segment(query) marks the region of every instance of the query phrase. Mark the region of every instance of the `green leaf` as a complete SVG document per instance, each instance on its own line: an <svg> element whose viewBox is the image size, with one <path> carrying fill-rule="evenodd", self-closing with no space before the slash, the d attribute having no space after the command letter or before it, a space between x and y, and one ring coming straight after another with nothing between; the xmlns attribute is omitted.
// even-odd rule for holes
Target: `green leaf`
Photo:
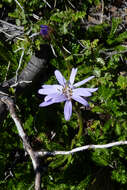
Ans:
<svg viewBox="0 0 127 190"><path fill-rule="evenodd" d="M108 164L109 157L109 153L107 149L99 149L95 150L92 154L92 158L95 163L96 161L96 164L103 166L108 166L109 162Z"/></svg>
<svg viewBox="0 0 127 190"><path fill-rule="evenodd" d="M118 25L122 22L121 21L120 19L113 19L112 26L112 27L109 37L108 35L107 43L110 45L123 42L126 38L127 40L127 31L124 32L119 34L120 35L116 36L116 33Z"/></svg>
<svg viewBox="0 0 127 190"><path fill-rule="evenodd" d="M84 12L80 11L75 12L71 9L67 9L66 11L61 11L57 10L57 12L53 14L50 18L51 21L56 21L54 22L62 23L69 22L69 23L73 21L75 22L79 19L83 18L86 14L86 12L82 11Z"/></svg>
<svg viewBox="0 0 127 190"><path fill-rule="evenodd" d="M55 159L54 157L54 160L49 164L49 168L50 167L53 169L57 168L58 167L59 167L64 164L64 163L67 159L67 156L59 155L58 157L57 155Z"/></svg>
<svg viewBox="0 0 127 190"><path fill-rule="evenodd" d="M121 125L118 123L117 123L115 128L116 134L120 136L121 134Z"/></svg>
<svg viewBox="0 0 127 190"><path fill-rule="evenodd" d="M120 34L119 35L119 36L115 38L115 41L119 43L125 41L123 40L127 39L127 31L124 32Z"/></svg>
<svg viewBox="0 0 127 190"><path fill-rule="evenodd" d="M120 75L117 80L117 86L118 86L123 90L125 90L127 87L127 76L124 76Z"/></svg>
<svg viewBox="0 0 127 190"><path fill-rule="evenodd" d="M114 179L118 182L124 184L126 184L127 182L127 173L125 168L126 167L119 164L117 167L117 170L114 169L112 172L112 179Z"/></svg>
<svg viewBox="0 0 127 190"><path fill-rule="evenodd" d="M108 37L108 39L112 39L115 35L116 31L118 27L121 22L121 19L117 18L113 18L112 21L112 27L110 33Z"/></svg>

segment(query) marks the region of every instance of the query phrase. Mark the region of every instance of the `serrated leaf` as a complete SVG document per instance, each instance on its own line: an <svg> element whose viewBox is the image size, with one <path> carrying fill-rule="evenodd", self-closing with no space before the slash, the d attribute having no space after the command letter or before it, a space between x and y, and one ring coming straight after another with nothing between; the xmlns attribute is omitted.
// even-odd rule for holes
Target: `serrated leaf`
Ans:
<svg viewBox="0 0 127 190"><path fill-rule="evenodd" d="M49 164L49 168L50 166L53 170L54 169L62 165L67 159L67 158L65 155L63 158L63 155L58 155L60 156L57 156L55 160L54 160Z"/></svg>
<svg viewBox="0 0 127 190"><path fill-rule="evenodd" d="M110 33L108 37L108 39L112 39L114 36L118 27L121 22L121 19L117 18L113 18L112 21L112 27Z"/></svg>
<svg viewBox="0 0 127 190"><path fill-rule="evenodd" d="M107 166L109 164L108 161L109 157L109 153L107 149L98 149L92 153L92 157L93 161L94 161L99 165L103 166Z"/></svg>
<svg viewBox="0 0 127 190"><path fill-rule="evenodd" d="M117 86L119 86L122 90L123 88L123 90L127 88L127 77L125 76L120 75L118 78L117 82Z"/></svg>
<svg viewBox="0 0 127 190"><path fill-rule="evenodd" d="M30 128L33 122L33 116L31 115L30 114L27 120L26 120L24 124L24 128Z"/></svg>

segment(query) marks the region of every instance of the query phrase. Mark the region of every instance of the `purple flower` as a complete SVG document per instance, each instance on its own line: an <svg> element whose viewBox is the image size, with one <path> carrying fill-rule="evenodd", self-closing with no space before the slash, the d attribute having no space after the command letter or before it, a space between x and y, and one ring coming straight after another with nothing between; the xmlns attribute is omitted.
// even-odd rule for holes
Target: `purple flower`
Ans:
<svg viewBox="0 0 127 190"><path fill-rule="evenodd" d="M49 27L46 25L41 25L40 28L41 26L40 34L44 37L46 37L48 35L49 31Z"/></svg>
<svg viewBox="0 0 127 190"><path fill-rule="evenodd" d="M44 39L46 39L50 40L51 34L52 32L53 34L53 30L52 27L51 27L47 25L41 25L40 28L41 26L40 33Z"/></svg>
<svg viewBox="0 0 127 190"><path fill-rule="evenodd" d="M88 102L85 99L85 97L88 97L92 95L92 91L93 92L97 91L98 88L76 88L84 84L93 78L94 78L94 76L88 77L88 78L74 84L75 77L77 72L77 68L73 68L71 72L71 73L69 81L66 81L66 80L59 70L56 70L55 73L56 79L58 80L59 84L49 85L42 85L42 87L38 92L39 94L46 95L43 102L40 105L40 107L44 107L50 105L54 103L64 102L65 100L64 112L64 116L66 120L69 120L72 114L72 99L80 103L85 106L89 106Z"/></svg>

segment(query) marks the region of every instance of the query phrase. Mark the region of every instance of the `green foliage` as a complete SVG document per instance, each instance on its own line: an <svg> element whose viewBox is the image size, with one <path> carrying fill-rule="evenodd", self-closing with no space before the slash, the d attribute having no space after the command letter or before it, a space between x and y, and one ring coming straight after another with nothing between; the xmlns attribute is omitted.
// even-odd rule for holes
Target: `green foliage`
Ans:
<svg viewBox="0 0 127 190"><path fill-rule="evenodd" d="M86 36L89 40L89 38L94 38L96 35L96 37L101 39L102 37L104 41L105 40L107 35L106 30L109 26L109 24L105 23L103 23L98 25L92 26L90 26L86 32Z"/></svg>
<svg viewBox="0 0 127 190"><path fill-rule="evenodd" d="M52 22L55 22L56 25L56 22L59 26L59 31L61 35L64 34L64 35L68 33L69 31L69 24L75 23L78 20L82 18L86 15L86 12L83 12L79 11L75 12L71 9L67 9L66 11L61 11L57 10L57 12L53 14L50 18L51 23Z"/></svg>
<svg viewBox="0 0 127 190"><path fill-rule="evenodd" d="M63 115L64 103L56 104L43 108L37 106L43 101L43 97L37 96L37 90L31 89L17 98L17 102L19 110L18 114L30 139L31 145L37 150L43 148L50 151L59 150L68 150L88 144L102 144L127 139L127 100L126 96L127 88L127 75L126 71L127 65L126 46L127 32L118 33L118 29L122 19L116 18L112 19L112 25L106 22L85 28L84 23L89 7L100 4L100 0L74 1L68 1L64 0L54 1L48 1L51 7L43 1L36 0L28 1L22 0L19 2L24 9L23 12L15 1L7 0L2 0L2 7L7 5L11 8L8 12L8 16L16 25L24 27L24 33L19 39L12 41L4 41L0 35L0 82L4 82L5 78L9 79L15 76L15 73L18 67L22 51L24 48L24 54L21 66L19 72L25 67L34 51L40 48L40 45L44 43L52 45L56 55L50 61L47 67L60 70L64 76L68 79L72 68L77 66L78 70L75 81L76 82L93 75L96 77L83 87L98 87L98 91L93 94L88 100L90 104L90 108L88 110L81 106L78 107L73 101L73 113L70 121L66 122ZM108 149L103 149L89 150L71 155L44 158L41 166L47 169L42 176L42 188L49 190L101 190L109 189L114 190L118 189L122 190L126 190L127 179L126 164L127 158L126 154L127 150L126 146L121 146ZM1 128L0 155L0 190L10 189L9 190L33 189L34 181L34 174L31 162L23 153L23 145L19 138L18 133L9 115ZM33 38L29 37L34 33L39 33L41 23L48 25L52 28L50 39L44 39L39 35ZM52 71L47 79L46 84L56 84L57 82ZM10 170L14 174L7 177ZM33 14L40 18L35 20ZM14 96L14 91L10 94ZM20 155L16 158L16 153Z"/></svg>
<svg viewBox="0 0 127 190"><path fill-rule="evenodd" d="M108 39L115 37L116 31L118 27L121 22L121 21L122 20L118 19L113 18L112 21L112 27L110 33L108 37Z"/></svg>
<svg viewBox="0 0 127 190"><path fill-rule="evenodd" d="M120 88L121 89L125 90L127 87L127 77L123 76L120 75L118 78L117 84Z"/></svg>
<svg viewBox="0 0 127 190"><path fill-rule="evenodd" d="M96 163L97 164L103 166L108 166L110 161L110 155L108 150L106 149L99 149L101 150L97 150L92 153L92 158Z"/></svg>
<svg viewBox="0 0 127 190"><path fill-rule="evenodd" d="M113 170L112 174L112 178L116 180L122 184L126 184L127 178L126 168L124 166L120 166L117 168L117 172L116 170Z"/></svg>
<svg viewBox="0 0 127 190"><path fill-rule="evenodd" d="M84 17L86 13L84 12L80 12L82 11L75 12L71 9L69 9L65 11L61 11L61 13L58 9L58 12L53 14L50 18L51 21L54 21L60 23L64 23L62 22L66 23L67 21L68 24L72 22L72 21L76 22L79 18L80 19Z"/></svg>
<svg viewBox="0 0 127 190"><path fill-rule="evenodd" d="M116 35L117 31L116 33L118 27L121 22L121 19L115 19L115 17L112 21L112 26L111 31L108 37L107 43L110 45L122 42L126 39L127 39L127 32L126 31L122 33L117 36Z"/></svg>

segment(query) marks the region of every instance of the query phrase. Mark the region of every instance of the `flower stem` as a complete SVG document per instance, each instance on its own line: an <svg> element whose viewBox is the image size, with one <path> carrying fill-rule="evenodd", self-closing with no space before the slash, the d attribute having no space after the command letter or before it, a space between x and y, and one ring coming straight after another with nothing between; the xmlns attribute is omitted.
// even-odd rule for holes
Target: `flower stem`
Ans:
<svg viewBox="0 0 127 190"><path fill-rule="evenodd" d="M77 139L79 139L81 137L83 130L83 122L80 108L77 106L78 108L76 109L78 109L77 113L79 125L79 130L77 135Z"/></svg>
<svg viewBox="0 0 127 190"><path fill-rule="evenodd" d="M81 137L83 130L83 122L82 118L81 111L78 105L75 103L75 106L74 106L76 114L77 114L78 121L79 127L78 133L77 134L72 141L71 146L71 148L73 148L75 143L76 143L77 140Z"/></svg>
<svg viewBox="0 0 127 190"><path fill-rule="evenodd" d="M83 131L83 122L81 112L79 107L77 103L76 102L74 108L77 115L78 120L79 128L77 135L75 135L75 136L72 140L71 144L71 148L72 150L77 141L81 136ZM70 155L69 154L67 163L65 167L66 169L72 161L72 155Z"/></svg>

